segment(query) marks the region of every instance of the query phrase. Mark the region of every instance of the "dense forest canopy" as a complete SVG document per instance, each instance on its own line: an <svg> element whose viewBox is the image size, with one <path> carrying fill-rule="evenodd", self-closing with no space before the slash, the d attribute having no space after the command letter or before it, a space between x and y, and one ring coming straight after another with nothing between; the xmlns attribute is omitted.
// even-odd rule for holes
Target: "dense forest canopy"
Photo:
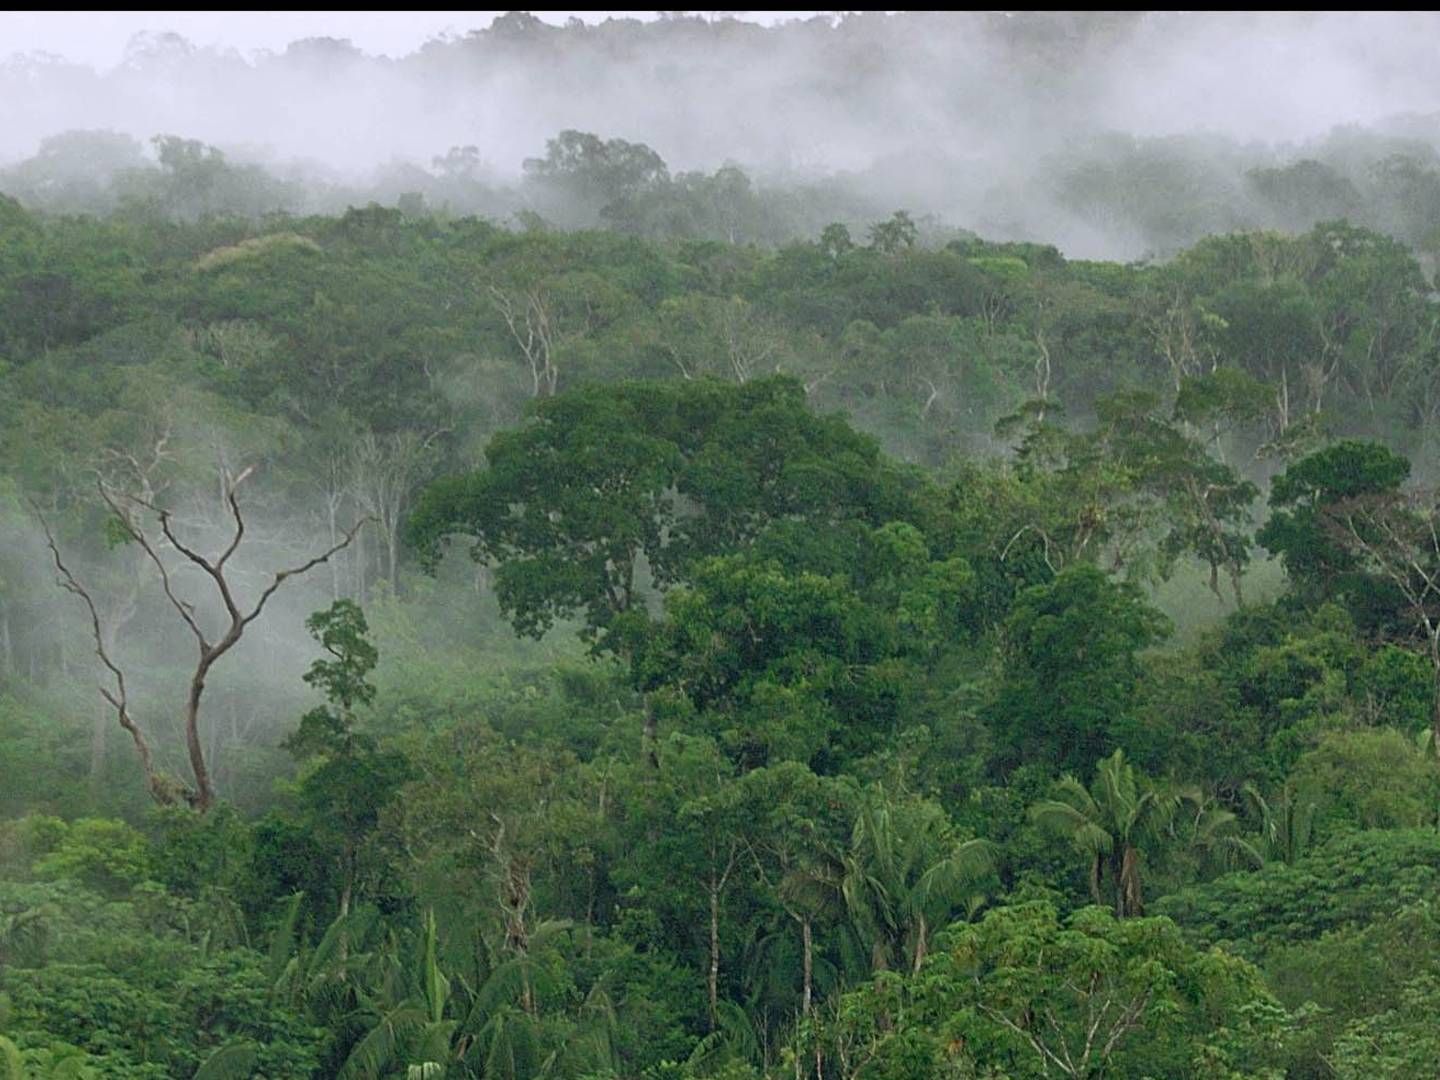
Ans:
<svg viewBox="0 0 1440 1080"><path fill-rule="evenodd" d="M1367 83L1362 45L1403 59L1414 24L1331 16L855 15L772 27L687 17L558 28L512 13L487 30L391 61L323 40L250 61L159 37L103 75L26 59L3 69L0 115L33 101L51 109L4 133L0 226L0 1077L649 1080L985 1077L1406 1078L1433 1073L1440 988L1440 509L1435 434L1440 418L1440 166L1428 120L1380 121L1429 100L1420 74ZM237 152L244 127L205 129L206 95L293 95L322 112L330 94L372 77L392 116L479 85L497 110L514 94L508 141L476 122L430 160L360 177L289 167L283 127L268 156ZM1209 45L1256 59L1315 42L1370 114L1257 112L1258 131L1162 130L1109 63L1143 45L1173 89ZM941 68L1000 102L954 201L940 201L954 162L894 157L965 113L897 103ZM189 122L128 132L127 99L205 77ZM744 130L737 107L775 100L813 122L816 161L784 161L783 125ZM682 125L627 105L652 78L697 106ZM1021 174L982 155L1034 131ZM110 91L81 117L64 95L82 84Z"/></svg>

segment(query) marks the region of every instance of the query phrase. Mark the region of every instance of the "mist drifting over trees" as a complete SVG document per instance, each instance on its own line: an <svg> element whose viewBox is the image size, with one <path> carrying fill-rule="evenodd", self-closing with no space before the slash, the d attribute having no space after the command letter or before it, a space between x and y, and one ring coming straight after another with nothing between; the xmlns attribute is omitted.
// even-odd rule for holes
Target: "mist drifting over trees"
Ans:
<svg viewBox="0 0 1440 1080"><path fill-rule="evenodd" d="M0 71L8 122L0 136L0 161L66 157L66 148L42 142L65 131L108 131L131 137L80 150L91 178L155 160L150 137L171 134L220 148L235 165L261 165L278 180L298 181L257 198L263 208L336 208L369 195L388 203L413 190L465 211L511 212L532 202L510 188L553 135L570 129L651 147L677 176L736 166L763 188L821 185L838 210L907 208L991 238L1051 241L1073 256L1121 257L1166 252L1223 228L1294 225L1294 219L1364 204L1378 221L1402 179L1374 174L1395 156L1432 166L1440 97L1423 50L1438 28L1433 14L1076 13L1048 14L960 12L827 15L763 26L730 18L676 17L555 25L521 12L397 57L367 55L338 36L297 41L278 52L247 57L159 31L133 39L122 62L105 72L45 56L12 56ZM1267 175L1313 162L1324 168L1286 182ZM1291 187L1309 183L1317 205L1297 208ZM30 198L60 197L33 181Z"/></svg>
<svg viewBox="0 0 1440 1080"><path fill-rule="evenodd" d="M772 22L681 14L553 25L525 13L373 55L351 46L342 12L329 32L263 54L192 44L158 26L103 70L33 53L0 64L0 1077L104 1080L1044 1080L1411 1080L1440 1061L1440 493L1440 82L1435 14L861 13Z"/></svg>

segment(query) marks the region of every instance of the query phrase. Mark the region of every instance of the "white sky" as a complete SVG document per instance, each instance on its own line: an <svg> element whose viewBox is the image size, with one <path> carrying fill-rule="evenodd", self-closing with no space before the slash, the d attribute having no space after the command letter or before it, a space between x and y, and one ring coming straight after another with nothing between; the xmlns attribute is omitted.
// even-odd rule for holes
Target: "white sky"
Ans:
<svg viewBox="0 0 1440 1080"><path fill-rule="evenodd" d="M235 47L243 56L260 49L280 51L293 40L319 36L347 38L365 53L399 56L412 52L426 41L447 30L462 34L470 30L487 28L502 11L286 11L274 12L160 11L16 12L0 12L0 60L14 53L47 52L105 71L120 63L127 43L136 33L175 31L198 46ZM606 11L533 11L535 16L558 26L574 15L592 23L611 17L655 18L656 12ZM771 12L719 12L766 25L785 19L811 17L815 12Z"/></svg>

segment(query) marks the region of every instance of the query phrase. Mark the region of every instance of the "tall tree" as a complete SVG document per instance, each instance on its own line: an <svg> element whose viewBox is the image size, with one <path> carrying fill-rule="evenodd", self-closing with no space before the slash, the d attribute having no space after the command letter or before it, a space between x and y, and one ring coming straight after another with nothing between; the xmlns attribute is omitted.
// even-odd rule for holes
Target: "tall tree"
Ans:
<svg viewBox="0 0 1440 1080"><path fill-rule="evenodd" d="M207 680L214 665L234 647L284 583L326 561L353 541L368 519L361 519L335 544L299 565L274 572L271 581L253 599L246 601L232 583L230 560L239 549L247 529L236 491L253 472L252 466L233 479L223 478L224 501L234 527L218 553L208 557L181 538L173 513L135 494L117 493L102 482L98 490L123 538L138 544L155 566L167 600L196 641L198 653L183 705L183 733L194 786L181 785L158 770L148 738L131 713L126 676L106 647L104 630L92 595L66 566L48 524L41 519L60 586L85 602L97 654L113 680L113 688L101 686L100 693L115 711L120 725L132 738L151 796L163 804L183 801L202 812L211 809L216 797L200 734L200 708ZM205 627L206 616L175 590L175 565L162 555L162 544L199 569L211 586L221 609L219 633ZM152 514L158 523L159 537L144 531L143 518Z"/></svg>
<svg viewBox="0 0 1440 1080"><path fill-rule="evenodd" d="M1392 561L1399 553L1379 533L1357 532L1350 524L1367 531L1366 517L1377 515L1374 526L1395 515L1397 526L1405 511L1405 501L1399 494L1411 471L1410 461L1380 444L1346 440L1302 458L1273 482L1269 498L1271 515L1256 537L1261 544L1280 558L1300 598L1313 604L1341 597L1364 625L1388 622L1397 604L1395 576L1375 560L1382 550L1391 552L1390 570L1402 569ZM1364 545L1382 543L1368 556Z"/></svg>
<svg viewBox="0 0 1440 1080"><path fill-rule="evenodd" d="M594 653L631 661L654 626L647 598L691 579L703 558L752 546L775 522L808 523L822 536L856 521L873 525L920 516L916 475L886 462L874 441L854 431L841 418L816 416L806 407L803 387L788 378L769 378L732 386L707 381L681 384L636 383L584 387L535 403L528 425L496 436L487 449L487 469L433 483L418 499L407 530L425 565L433 568L451 535L471 538L471 557L493 563L498 600L518 632L539 638L557 619L577 617ZM653 759L653 712L645 740Z"/></svg>
<svg viewBox="0 0 1440 1080"><path fill-rule="evenodd" d="M1030 811L1032 822L1067 839L1088 860L1088 884L1095 904L1103 903L1102 894L1108 888L1116 918L1144 915L1142 868L1144 847L1160 838L1180 806L1180 795L1150 781L1126 761L1123 750L1119 750L1098 764L1094 781L1088 790L1072 776L1063 777L1056 785L1056 797L1036 804Z"/></svg>
<svg viewBox="0 0 1440 1080"><path fill-rule="evenodd" d="M1432 675L1431 727L1436 745L1440 745L1440 500L1434 491L1404 491L1394 489L1362 492L1335 500L1321 508L1322 524L1328 537L1357 561L1359 569L1387 583L1401 600L1400 606L1413 636L1418 640L1430 664ZM1392 463L1397 472L1404 458Z"/></svg>
<svg viewBox="0 0 1440 1080"><path fill-rule="evenodd" d="M307 619L307 628L326 653L309 668L304 680L323 692L328 702L305 713L298 728L283 744L298 758L311 764L299 784L299 795L307 813L306 829L335 851L340 873L339 916L349 914L359 877L361 847L378 822L380 813L410 773L403 755L380 750L373 738L357 730L357 710L373 701L375 689L367 677L378 661L378 652L368 640L368 626L362 610L352 601L340 600Z"/></svg>
<svg viewBox="0 0 1440 1080"><path fill-rule="evenodd" d="M1114 745L1135 705L1139 669L1135 653L1160 639L1169 627L1166 618L1145 602L1135 586L1110 581L1098 568L1084 564L1066 568L1048 584L1031 587L1019 595L1004 626L1004 669L998 698L992 710L998 734L1005 744L1004 762L1050 761L1067 770L1089 769Z"/></svg>

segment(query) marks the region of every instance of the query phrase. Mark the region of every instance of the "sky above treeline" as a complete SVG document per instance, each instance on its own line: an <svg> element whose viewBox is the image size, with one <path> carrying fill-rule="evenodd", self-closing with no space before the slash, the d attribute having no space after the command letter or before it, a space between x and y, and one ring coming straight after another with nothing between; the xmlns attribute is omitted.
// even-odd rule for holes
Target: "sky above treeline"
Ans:
<svg viewBox="0 0 1440 1080"><path fill-rule="evenodd" d="M399 57L415 51L427 41L489 27L502 11L53 11L16 12L0 12L0 59L17 53L45 52L104 71L123 62L128 43L138 34L176 32L200 47L234 48L243 55L262 50L283 51L290 42L311 37L346 38L366 54ZM557 26L574 17L594 24L610 17L652 20L660 15L652 11L532 11L536 17ZM736 11L698 14L733 17L766 25L792 18L808 18L816 12Z"/></svg>

